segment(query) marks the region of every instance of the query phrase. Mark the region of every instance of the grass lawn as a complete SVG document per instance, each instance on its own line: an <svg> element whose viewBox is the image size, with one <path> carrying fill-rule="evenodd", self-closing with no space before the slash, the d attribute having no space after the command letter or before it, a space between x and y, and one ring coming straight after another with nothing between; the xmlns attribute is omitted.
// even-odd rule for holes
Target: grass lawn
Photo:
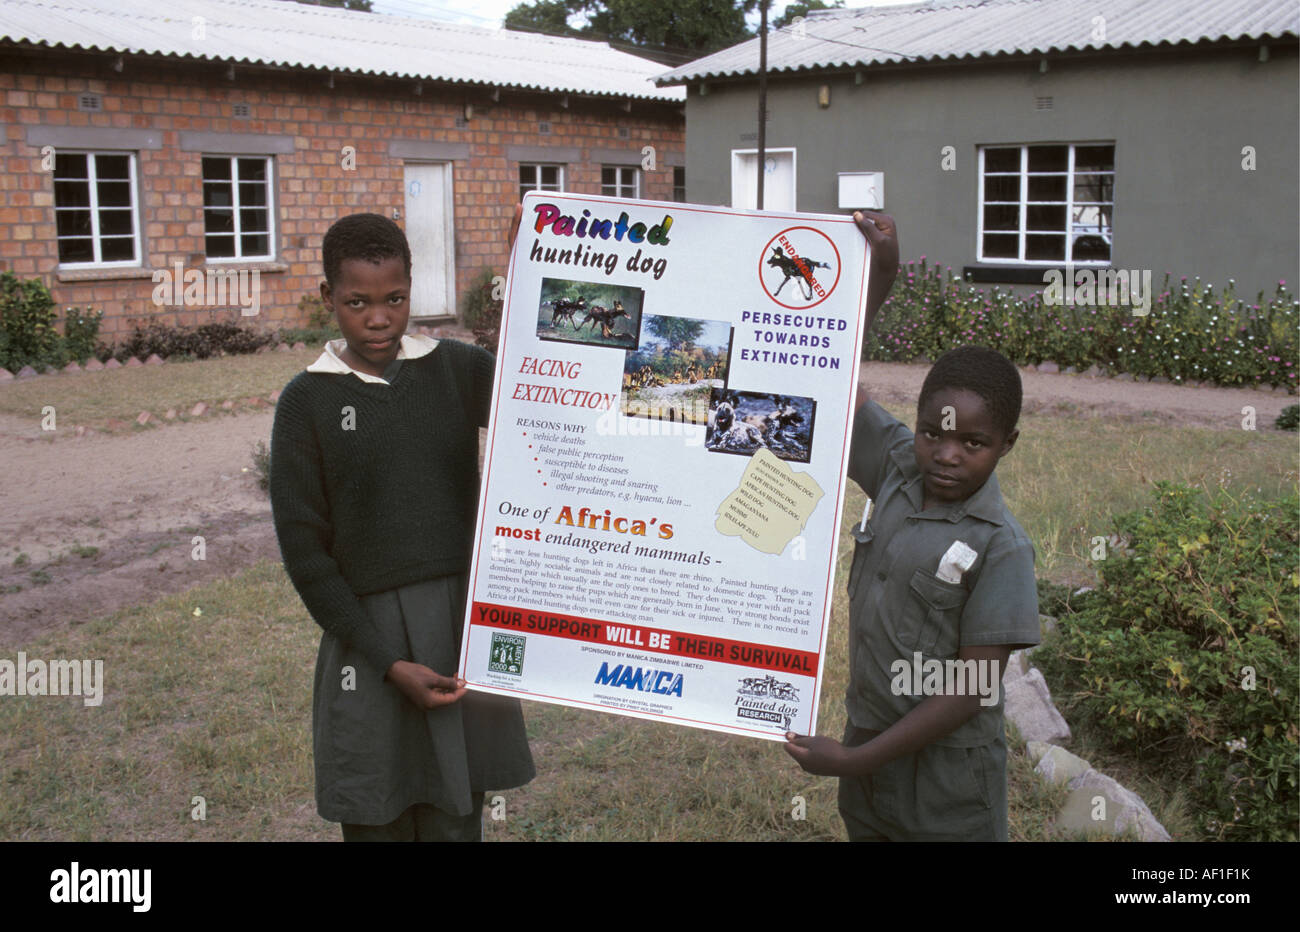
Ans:
<svg viewBox="0 0 1300 932"><path fill-rule="evenodd" d="M223 357L195 363L178 362L155 366L44 377L11 382L0 393L0 413L32 418L34 424L40 417L43 405L54 405L60 424L98 426L110 418L132 420L144 409L160 415L171 407L179 411L182 421L196 402L204 401L211 407L227 399L238 401L254 396L264 397L286 385L288 381L321 354L320 345L303 350Z"/></svg>
<svg viewBox="0 0 1300 932"><path fill-rule="evenodd" d="M104 661L105 698L101 707L85 708L80 698L0 698L0 840L335 840L339 829L314 815L309 697L318 633L279 564L269 562L241 574L22 645L0 640L0 657L90 658ZM777 744L547 705L525 704L539 776L529 787L504 793L505 820L486 822L488 839L715 840L824 840L844 837L835 807L836 781L803 774ZM1011 508L1037 543L1040 575L1073 583L1092 579L1086 559L1091 536L1108 533L1107 515L1145 503L1148 481L1159 478L1276 492L1296 486L1294 435L1181 429L1069 416L1025 417L1020 442L998 471ZM305 363L305 352L256 361L239 390L232 388L244 359L219 360L215 376L197 365L126 372L126 379L168 380L169 404L271 391ZM845 507L834 621L828 649L819 732L838 735L844 723L841 697L847 680L845 579L850 555L847 526L862 513L863 497L854 486ZM1009 767L1012 840L1040 840L1064 793L1041 785L1015 741ZM1193 821L1178 787L1118 760L1090 756L1093 737L1081 735L1081 753L1142 795L1170 831L1185 838ZM68 402L87 417L111 416L128 403L103 400L77 386ZM156 399L157 383L142 381L130 389ZM196 796L206 805L205 821L190 819ZM6 405L31 385L0 392ZM801 796L806 819L792 817Z"/></svg>

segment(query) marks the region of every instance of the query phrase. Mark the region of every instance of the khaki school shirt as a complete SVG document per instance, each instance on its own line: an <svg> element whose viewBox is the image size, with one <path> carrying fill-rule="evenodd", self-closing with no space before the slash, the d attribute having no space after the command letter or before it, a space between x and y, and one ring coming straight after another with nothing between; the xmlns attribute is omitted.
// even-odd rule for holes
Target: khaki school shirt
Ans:
<svg viewBox="0 0 1300 932"><path fill-rule="evenodd" d="M924 660L956 660L959 647L1007 645L1014 649L1039 643L1040 635L1033 547L1026 533L1004 507L995 473L976 493L964 501L923 510L923 481L914 459L913 432L872 401L861 406L855 418L848 474L875 503L864 527L857 515L851 531L857 541L849 580L851 673L845 704L852 723L864 729L885 730L925 699ZM935 744L952 747L976 747L1001 737L1003 724L1002 670L986 671L986 695L993 696L992 680L997 679L996 701ZM978 555L959 583L946 582L937 575L941 560L955 541L962 541ZM952 692L978 693L979 681L957 676L940 681ZM910 673L900 678L898 660L905 661Z"/></svg>

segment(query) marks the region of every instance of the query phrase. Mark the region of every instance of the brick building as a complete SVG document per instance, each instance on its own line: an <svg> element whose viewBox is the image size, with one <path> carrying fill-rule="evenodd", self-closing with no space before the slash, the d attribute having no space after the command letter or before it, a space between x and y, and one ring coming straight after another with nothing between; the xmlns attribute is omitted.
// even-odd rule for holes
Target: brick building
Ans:
<svg viewBox="0 0 1300 932"><path fill-rule="evenodd" d="M110 343L128 334L133 320L194 325L219 318L278 328L306 323L298 301L319 290L319 242L328 225L341 214L365 210L393 216L404 226L413 249L413 319L434 319L456 313L457 297L483 268L504 272L508 218L522 191L533 187L667 200L684 199L684 119L681 89L657 89L650 80L663 67L597 43L259 0L79 0L76 11L47 0L6 0L0 8L0 115L5 172L0 173L0 269L44 280L60 307L89 306L104 313L101 337ZM210 287L187 300L179 282L195 274L231 287L223 301ZM236 275L258 282L255 300L240 295Z"/></svg>

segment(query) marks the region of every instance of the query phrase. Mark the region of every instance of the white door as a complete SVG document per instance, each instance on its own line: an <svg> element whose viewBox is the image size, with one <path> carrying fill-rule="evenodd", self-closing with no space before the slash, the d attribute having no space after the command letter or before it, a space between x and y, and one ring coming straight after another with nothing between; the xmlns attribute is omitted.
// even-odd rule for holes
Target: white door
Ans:
<svg viewBox="0 0 1300 932"><path fill-rule="evenodd" d="M443 317L455 314L454 234L452 188L452 167L450 163L405 163L404 168L405 198L405 231L412 254L411 318Z"/></svg>
<svg viewBox="0 0 1300 932"><path fill-rule="evenodd" d="M796 210L795 191L795 148L767 149L765 155L764 210ZM757 206L757 150L732 150L732 190L731 207L753 209Z"/></svg>

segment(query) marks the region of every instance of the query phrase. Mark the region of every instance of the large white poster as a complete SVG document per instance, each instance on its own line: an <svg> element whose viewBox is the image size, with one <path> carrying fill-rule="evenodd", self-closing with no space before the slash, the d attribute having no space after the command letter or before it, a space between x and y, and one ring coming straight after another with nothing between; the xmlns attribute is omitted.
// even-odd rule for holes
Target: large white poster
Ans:
<svg viewBox="0 0 1300 932"><path fill-rule="evenodd" d="M771 739L815 732L867 287L867 245L851 217L763 212L533 191L527 197L509 269L459 675L479 690Z"/></svg>

